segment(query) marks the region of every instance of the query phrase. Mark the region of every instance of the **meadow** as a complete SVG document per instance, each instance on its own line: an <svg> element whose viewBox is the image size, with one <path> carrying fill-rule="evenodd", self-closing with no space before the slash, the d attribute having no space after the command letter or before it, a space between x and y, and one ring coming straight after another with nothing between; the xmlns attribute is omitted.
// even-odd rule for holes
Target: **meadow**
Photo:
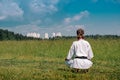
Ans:
<svg viewBox="0 0 120 80"><path fill-rule="evenodd" d="M92 59L93 63L93 66L90 68L88 73L75 73L70 70L65 64L64 60L66 57L69 49L72 43L75 39L67 39L65 40L38 40L18 41L0 41L0 80L120 80L120 39L87 39L90 43L92 47L94 54L94 58Z"/></svg>

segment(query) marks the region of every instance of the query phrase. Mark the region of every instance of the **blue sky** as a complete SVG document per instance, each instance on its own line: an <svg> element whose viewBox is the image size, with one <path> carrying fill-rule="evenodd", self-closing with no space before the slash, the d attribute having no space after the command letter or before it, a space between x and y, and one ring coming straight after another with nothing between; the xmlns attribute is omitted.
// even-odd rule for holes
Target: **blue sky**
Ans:
<svg viewBox="0 0 120 80"><path fill-rule="evenodd" d="M51 33L56 32L54 33L60 32L63 34L61 35L73 36L71 35L76 35L76 29L81 28L85 29L85 34L103 34L101 35L108 34L115 34L120 35L120 0L0 0L0 28L3 29L7 29L16 33L26 34L29 32L36 32L41 34L41 35L47 32L51 35Z"/></svg>

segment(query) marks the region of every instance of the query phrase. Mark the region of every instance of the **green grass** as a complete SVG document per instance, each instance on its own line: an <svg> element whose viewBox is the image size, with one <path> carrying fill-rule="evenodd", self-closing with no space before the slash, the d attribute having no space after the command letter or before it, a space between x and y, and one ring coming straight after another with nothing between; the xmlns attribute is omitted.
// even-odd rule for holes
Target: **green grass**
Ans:
<svg viewBox="0 0 120 80"><path fill-rule="evenodd" d="M87 39L90 43L92 47L94 54L93 62L93 66L90 68L89 72L85 74L81 73L74 73L65 65L64 60L67 55L69 49L72 43L75 39L71 39L69 40L55 40L51 41L47 40L37 41L1 41L0 44L0 80L120 80L120 75L119 77L120 71L120 39L112 40L107 39L101 40Z"/></svg>

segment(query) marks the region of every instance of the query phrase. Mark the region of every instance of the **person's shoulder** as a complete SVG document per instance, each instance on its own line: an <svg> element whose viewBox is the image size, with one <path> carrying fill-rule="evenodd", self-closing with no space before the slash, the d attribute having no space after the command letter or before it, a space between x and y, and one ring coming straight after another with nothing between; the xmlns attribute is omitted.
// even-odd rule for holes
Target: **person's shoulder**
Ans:
<svg viewBox="0 0 120 80"><path fill-rule="evenodd" d="M82 40L87 44L88 44L90 43L86 40Z"/></svg>
<svg viewBox="0 0 120 80"><path fill-rule="evenodd" d="M78 43L78 41L73 41L73 45L74 44Z"/></svg>

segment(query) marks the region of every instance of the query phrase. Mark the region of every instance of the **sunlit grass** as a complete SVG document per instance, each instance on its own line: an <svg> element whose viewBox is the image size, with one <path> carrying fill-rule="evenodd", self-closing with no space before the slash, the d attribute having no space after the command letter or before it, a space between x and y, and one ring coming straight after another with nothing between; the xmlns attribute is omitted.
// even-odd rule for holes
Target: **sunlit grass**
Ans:
<svg viewBox="0 0 120 80"><path fill-rule="evenodd" d="M90 43L92 47L94 54L95 58L94 56L93 60L92 60L94 64L93 65L90 69L88 73L85 74L81 73L74 73L65 65L64 60L67 55L69 49L72 43L75 39L72 39L68 40L51 40L31 41L1 41L0 44L0 80L119 80L120 78L119 73L120 75L120 39L112 40L113 39L109 40L110 39L101 40L87 39Z"/></svg>

